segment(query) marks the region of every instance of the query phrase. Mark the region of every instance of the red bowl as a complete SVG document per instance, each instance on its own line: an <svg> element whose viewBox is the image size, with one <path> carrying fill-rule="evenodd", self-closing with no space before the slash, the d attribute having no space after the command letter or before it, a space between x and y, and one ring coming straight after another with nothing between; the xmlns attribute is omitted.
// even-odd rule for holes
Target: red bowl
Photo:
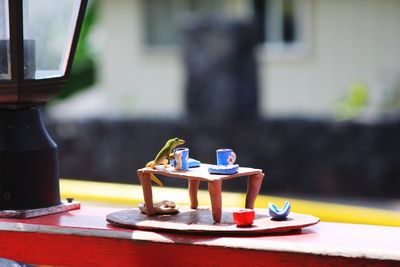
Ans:
<svg viewBox="0 0 400 267"><path fill-rule="evenodd" d="M233 212L233 219L237 226L238 227L247 227L252 225L255 217L255 211L251 209L240 209L240 210Z"/></svg>

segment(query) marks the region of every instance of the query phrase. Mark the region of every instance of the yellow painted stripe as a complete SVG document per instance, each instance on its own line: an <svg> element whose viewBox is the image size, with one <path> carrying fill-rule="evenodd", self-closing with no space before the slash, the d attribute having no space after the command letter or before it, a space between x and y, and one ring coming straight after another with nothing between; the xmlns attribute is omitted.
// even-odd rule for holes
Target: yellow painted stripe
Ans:
<svg viewBox="0 0 400 267"><path fill-rule="evenodd" d="M400 213L394 211L338 204L279 197L260 195L255 204L256 208L267 208L269 202L274 202L278 206L282 206L285 200L291 201L292 211L300 213L311 214L318 217L323 221L351 223L368 224L391 226L400 226ZM95 182L61 179L60 184L62 198L72 197L81 202L94 202L102 204L110 204L135 207L143 200L142 188L138 185L130 185L113 183ZM189 199L187 190L175 188L162 188L154 186L153 191L154 201L160 201L165 199L172 200L181 205L189 205ZM243 207L245 202L245 194L228 192L223 192L223 205L226 207ZM210 206L208 191L200 190L198 194L199 204L203 206Z"/></svg>

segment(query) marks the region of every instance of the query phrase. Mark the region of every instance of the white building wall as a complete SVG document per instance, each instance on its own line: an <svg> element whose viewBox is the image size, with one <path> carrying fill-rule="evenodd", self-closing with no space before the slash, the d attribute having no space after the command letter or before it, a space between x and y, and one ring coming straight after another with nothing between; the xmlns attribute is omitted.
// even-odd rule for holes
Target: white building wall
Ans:
<svg viewBox="0 0 400 267"><path fill-rule="evenodd" d="M309 51L290 60L262 60L263 64L262 71L263 79L262 110L263 114L278 115L329 115L335 102L339 100L345 95L349 85L357 81L365 82L369 88L372 101L376 101L383 92L393 85L394 77L400 78L400 45L400 0L340 0L336 1L326 0L319 1L313 1L312 10L312 18L313 26Z"/></svg>
<svg viewBox="0 0 400 267"><path fill-rule="evenodd" d="M394 76L400 77L400 0L309 0L310 8L306 12L309 38L304 50L280 53L272 51L267 55L264 48L258 51L260 85L260 111L263 116L276 115L329 115L334 104L345 94L350 83L360 81L366 82L374 96L391 85ZM99 41L99 82L94 88L50 110L57 117L120 115L135 117L157 116L162 117L176 117L184 114L184 71L179 51L171 48L150 49L144 46L141 0L120 0L114 1L102 0L99 24L95 40ZM239 12L248 15L248 10L241 1L234 0L240 4L228 7L232 13Z"/></svg>
<svg viewBox="0 0 400 267"><path fill-rule="evenodd" d="M161 51L147 49L144 45L143 36L143 22L140 1L124 0L117 1L102 1L101 8L101 19L99 27L104 32L105 38L104 46L99 54L101 57L100 61L101 79L100 87L107 91L108 99L114 102L113 108L122 113L135 116L151 116L155 115L166 116L172 116L181 115L183 111L183 72L179 57L173 50Z"/></svg>

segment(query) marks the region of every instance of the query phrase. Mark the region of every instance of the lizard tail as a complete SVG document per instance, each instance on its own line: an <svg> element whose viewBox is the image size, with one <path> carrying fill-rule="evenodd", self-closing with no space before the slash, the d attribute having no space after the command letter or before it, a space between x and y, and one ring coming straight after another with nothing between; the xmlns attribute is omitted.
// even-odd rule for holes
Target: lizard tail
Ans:
<svg viewBox="0 0 400 267"><path fill-rule="evenodd" d="M162 187L164 186L162 182L153 174L151 172L150 177L152 181L153 181L161 187Z"/></svg>
<svg viewBox="0 0 400 267"><path fill-rule="evenodd" d="M153 181L161 187L165 186L163 184L154 174L150 173L150 177L152 181ZM156 165L154 161L151 161L147 163L146 166L146 167L155 168L155 164Z"/></svg>

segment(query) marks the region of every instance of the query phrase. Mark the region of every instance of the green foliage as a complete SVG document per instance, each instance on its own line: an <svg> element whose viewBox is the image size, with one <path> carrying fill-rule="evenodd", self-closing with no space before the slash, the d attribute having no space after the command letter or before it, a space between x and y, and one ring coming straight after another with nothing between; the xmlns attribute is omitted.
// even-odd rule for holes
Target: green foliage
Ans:
<svg viewBox="0 0 400 267"><path fill-rule="evenodd" d="M334 107L334 117L339 120L346 120L354 118L359 116L364 110L368 103L368 87L366 84L358 82L360 83L354 83L350 85L347 95L344 99L337 103Z"/></svg>
<svg viewBox="0 0 400 267"><path fill-rule="evenodd" d="M59 101L67 98L74 94L83 90L94 84L96 80L96 63L92 52L89 43L89 36L90 32L95 24L97 20L97 11L98 1L90 1L87 9L81 31L72 67L69 79L64 88L57 96L53 101Z"/></svg>

